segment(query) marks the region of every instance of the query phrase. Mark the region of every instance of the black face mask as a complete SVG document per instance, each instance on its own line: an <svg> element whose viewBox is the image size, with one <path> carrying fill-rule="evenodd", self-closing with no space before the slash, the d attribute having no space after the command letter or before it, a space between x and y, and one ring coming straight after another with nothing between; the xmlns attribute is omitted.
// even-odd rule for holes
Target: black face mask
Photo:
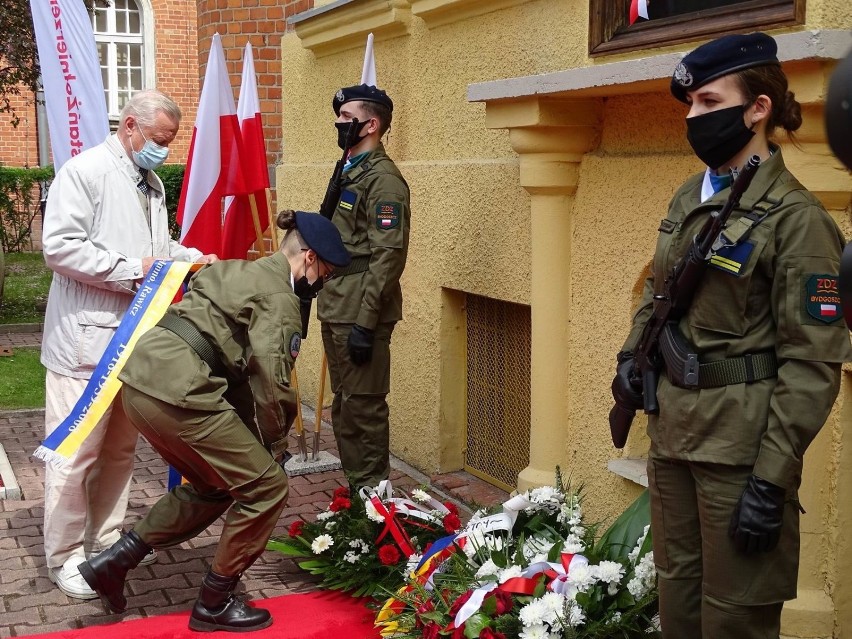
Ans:
<svg viewBox="0 0 852 639"><path fill-rule="evenodd" d="M318 278L314 283L309 283L308 279L304 274L301 278L294 280L293 289L297 296L302 299L311 299L317 296L323 287L324 282L322 278Z"/></svg>
<svg viewBox="0 0 852 639"><path fill-rule="evenodd" d="M334 124L338 133L338 145L342 150L346 148L346 139L352 122L338 122ZM356 146L362 138L360 135L364 127L370 120L357 123L356 139L352 146Z"/></svg>
<svg viewBox="0 0 852 639"><path fill-rule="evenodd" d="M726 163L744 148L754 135L753 131L744 125L745 104L737 106L721 109L686 119L687 127L687 138L697 157L710 168L715 170Z"/></svg>

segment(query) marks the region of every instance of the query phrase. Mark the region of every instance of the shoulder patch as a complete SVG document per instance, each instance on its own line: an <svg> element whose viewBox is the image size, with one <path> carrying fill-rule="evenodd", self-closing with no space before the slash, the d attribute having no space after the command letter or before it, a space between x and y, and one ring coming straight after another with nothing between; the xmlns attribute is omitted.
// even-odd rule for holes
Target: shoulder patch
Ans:
<svg viewBox="0 0 852 639"><path fill-rule="evenodd" d="M807 277L805 288L805 310L811 317L827 324L837 321L842 318L841 305L838 289L838 276L827 274L812 274Z"/></svg>
<svg viewBox="0 0 852 639"><path fill-rule="evenodd" d="M291 336L289 342L289 348L291 357L295 359L298 357L300 350L302 338L299 332L294 332Z"/></svg>
<svg viewBox="0 0 852 639"><path fill-rule="evenodd" d="M357 195L355 192L347 190L343 190L340 197L339 203L339 207L344 210L348 211L352 210L355 204L357 199Z"/></svg>
<svg viewBox="0 0 852 639"><path fill-rule="evenodd" d="M402 209L402 204L398 202L379 202L376 206L376 227L381 230L386 230L394 228L398 226Z"/></svg>

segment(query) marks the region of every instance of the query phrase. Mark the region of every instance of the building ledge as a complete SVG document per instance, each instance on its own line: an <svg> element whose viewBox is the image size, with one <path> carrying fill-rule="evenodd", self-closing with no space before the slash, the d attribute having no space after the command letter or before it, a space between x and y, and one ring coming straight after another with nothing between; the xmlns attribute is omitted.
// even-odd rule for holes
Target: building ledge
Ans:
<svg viewBox="0 0 852 639"><path fill-rule="evenodd" d="M647 458L618 458L609 460L607 467L609 471L644 487L648 487L647 468Z"/></svg>
<svg viewBox="0 0 852 639"><path fill-rule="evenodd" d="M678 62L693 46L684 51L656 55L637 59L600 64L544 74L478 83L468 85L468 100L472 102L490 102L502 100L515 100L532 96L581 97L599 97L623 94L633 94L668 90L671 75ZM844 30L824 30L820 31L805 31L774 35L779 47L778 56L782 64L806 61L836 61L845 56L852 44L852 33Z"/></svg>
<svg viewBox="0 0 852 639"><path fill-rule="evenodd" d="M297 14L287 19L288 24L292 25L304 48L311 50L318 56L324 56L355 48L364 46L368 34L373 33L376 41L385 40L407 34L411 16L411 8L407 0L337 0L330 4Z"/></svg>
<svg viewBox="0 0 852 639"><path fill-rule="evenodd" d="M526 3L531 0L410 0L412 13L425 21L428 27L432 28Z"/></svg>

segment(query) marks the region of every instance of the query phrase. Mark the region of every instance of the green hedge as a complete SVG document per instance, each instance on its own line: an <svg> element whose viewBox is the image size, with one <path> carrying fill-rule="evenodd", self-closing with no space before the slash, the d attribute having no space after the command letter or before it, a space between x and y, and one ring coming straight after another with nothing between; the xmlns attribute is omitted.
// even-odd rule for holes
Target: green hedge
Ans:
<svg viewBox="0 0 852 639"><path fill-rule="evenodd" d="M186 166L178 164L169 164L161 167L155 171L163 182L168 212L169 226L170 234L175 241L179 240L180 230L176 220L176 214Z"/></svg>

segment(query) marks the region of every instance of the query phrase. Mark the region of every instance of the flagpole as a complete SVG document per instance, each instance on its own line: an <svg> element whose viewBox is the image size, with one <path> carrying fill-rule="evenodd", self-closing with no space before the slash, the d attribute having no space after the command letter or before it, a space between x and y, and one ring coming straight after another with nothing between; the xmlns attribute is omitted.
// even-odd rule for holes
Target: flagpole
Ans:
<svg viewBox="0 0 852 639"><path fill-rule="evenodd" d="M263 233L261 229L257 204L255 194L251 193L249 196L250 207L260 256L263 257L266 255L263 237Z"/></svg>
<svg viewBox="0 0 852 639"><path fill-rule="evenodd" d="M271 189L267 187L265 190L267 202L267 209L269 217L269 224L271 240L271 243L273 251L277 251L279 247L277 227L274 217L272 203Z"/></svg>

